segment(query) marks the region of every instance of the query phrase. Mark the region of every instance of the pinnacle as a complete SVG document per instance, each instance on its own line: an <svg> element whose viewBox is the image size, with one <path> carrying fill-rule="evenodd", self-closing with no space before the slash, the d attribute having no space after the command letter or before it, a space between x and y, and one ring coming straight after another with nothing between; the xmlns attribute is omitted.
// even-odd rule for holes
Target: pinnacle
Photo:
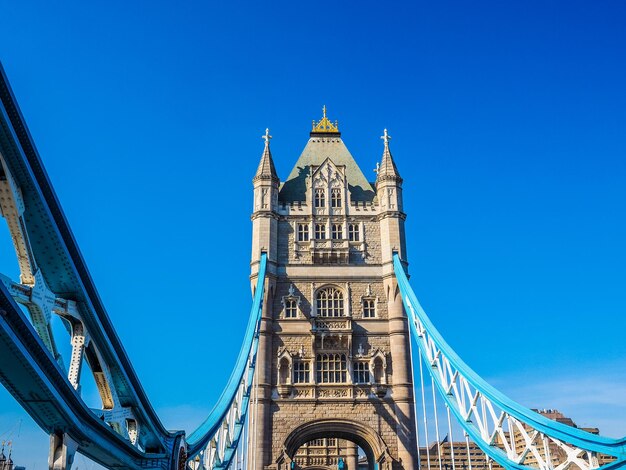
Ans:
<svg viewBox="0 0 626 470"><path fill-rule="evenodd" d="M384 179L393 179L401 182L402 180L396 166L389 148L389 142L391 138L388 134L387 129L384 129L384 133L381 137L384 142L384 149L381 163L377 170L377 181L380 181Z"/></svg>
<svg viewBox="0 0 626 470"><path fill-rule="evenodd" d="M278 182L279 181L272 157L270 147L270 140L272 137L269 133L269 129L266 129L265 135L261 137L265 140L265 145L263 153L253 181L256 181L260 179L266 180L270 180L274 182Z"/></svg>

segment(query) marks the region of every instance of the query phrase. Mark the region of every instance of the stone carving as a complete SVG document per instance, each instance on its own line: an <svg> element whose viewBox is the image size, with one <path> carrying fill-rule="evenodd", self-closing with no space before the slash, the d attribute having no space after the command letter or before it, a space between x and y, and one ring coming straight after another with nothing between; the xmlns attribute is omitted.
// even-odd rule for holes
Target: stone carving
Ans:
<svg viewBox="0 0 626 470"><path fill-rule="evenodd" d="M319 318L315 320L315 325L317 329L345 329L349 328L348 322L346 320L340 321L342 320L322 320Z"/></svg>
<svg viewBox="0 0 626 470"><path fill-rule="evenodd" d="M308 388L295 388L293 394L294 398L310 398L312 395L312 390Z"/></svg>
<svg viewBox="0 0 626 470"><path fill-rule="evenodd" d="M318 389L318 398L349 398L348 388L334 389L320 388L322 389Z"/></svg>

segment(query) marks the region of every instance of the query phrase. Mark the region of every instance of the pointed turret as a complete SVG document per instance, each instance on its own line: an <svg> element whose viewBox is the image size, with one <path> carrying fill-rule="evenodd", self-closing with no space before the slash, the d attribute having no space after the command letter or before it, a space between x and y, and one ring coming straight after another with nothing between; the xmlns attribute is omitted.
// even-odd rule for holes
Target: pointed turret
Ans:
<svg viewBox="0 0 626 470"><path fill-rule="evenodd" d="M273 161L270 148L270 138L269 129L266 129L265 135L261 136L265 142L264 150L253 181L254 191L254 208L252 216L253 226L253 260L258 261L262 252L266 252L269 263L274 263L276 259L276 242L275 235L277 228L278 194L280 181L277 174Z"/></svg>
<svg viewBox="0 0 626 470"><path fill-rule="evenodd" d="M270 139L273 137L269 135L269 129L266 129L266 132L263 138L265 141L265 147L258 167L253 181L254 183L258 180L269 180L273 182L275 181L277 182L279 181L272 157L270 147Z"/></svg>
<svg viewBox="0 0 626 470"><path fill-rule="evenodd" d="M402 189L402 180L392 157L389 147L390 138L386 128L381 138L384 142L384 149L381 163L377 168L376 189L380 210L381 235L383 239L383 245L390 248L382 253L384 272L393 272L392 259L393 252L398 252L402 260L406 259L404 233L404 220L406 216L403 212Z"/></svg>
<svg viewBox="0 0 626 470"><path fill-rule="evenodd" d="M391 138L388 134L387 129L384 129L384 135L380 137L384 142L384 149L381 163L377 170L377 182L388 179L394 180L400 183L402 182L402 178L401 178L394 161L389 148L389 141Z"/></svg>

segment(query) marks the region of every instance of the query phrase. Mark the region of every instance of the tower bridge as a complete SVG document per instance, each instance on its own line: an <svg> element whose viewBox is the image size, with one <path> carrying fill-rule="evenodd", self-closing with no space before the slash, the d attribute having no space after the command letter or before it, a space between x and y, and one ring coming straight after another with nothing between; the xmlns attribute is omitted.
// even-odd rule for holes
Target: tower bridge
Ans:
<svg viewBox="0 0 626 470"><path fill-rule="evenodd" d="M252 302L242 346L228 383L203 425L191 432L166 430L150 402L98 294L3 70L0 74L0 209L9 229L20 272L19 280L2 275L0 286L0 381L50 438L49 470L69 470L78 451L109 469L230 469L263 470L357 468L394 470L443 468L442 457L452 470L484 464L482 468L566 470L616 469L626 466L626 438L612 439L565 423L519 405L478 376L445 341L422 308L409 283L401 176L390 149L390 137L385 129L375 182L367 180L342 140L338 123L329 119L324 108L321 120L313 122L308 142L284 182L274 168L269 129L253 183L251 278ZM71 355L63 359L50 325L53 314L61 318L71 338ZM81 377L91 372L98 388L102 406L92 409L81 399Z"/></svg>

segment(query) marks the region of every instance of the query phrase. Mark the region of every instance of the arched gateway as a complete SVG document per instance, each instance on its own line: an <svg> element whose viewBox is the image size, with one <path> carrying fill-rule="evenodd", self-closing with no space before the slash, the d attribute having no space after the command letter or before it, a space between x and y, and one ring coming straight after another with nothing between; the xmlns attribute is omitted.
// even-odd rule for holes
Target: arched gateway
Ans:
<svg viewBox="0 0 626 470"><path fill-rule="evenodd" d="M343 439L359 446L367 456L368 468L373 470L375 463L378 463L378 468L382 470L392 467L393 460L389 454L387 447L378 433L369 427L357 421L342 419L321 419L302 424L292 431L285 440L283 454L277 460L279 470L289 468L298 450L303 445L314 440L324 438L332 438ZM313 470L315 466L309 466L306 470Z"/></svg>
<svg viewBox="0 0 626 470"><path fill-rule="evenodd" d="M313 126L309 141L287 179L280 183L270 150L269 131L265 136L265 148L254 179L252 270L251 281L255 285L261 253L267 253L267 270L264 302L260 329L257 372L251 419L255 421L249 444L254 451L254 470L287 469L293 460L296 468L337 468L337 461L345 462L344 468L355 470L357 446L366 453L370 467L377 463L381 469L413 469L417 467L412 376L407 322L393 270L393 251L406 260L402 195L402 181L389 150L389 138L385 130L382 160L378 166L375 182L369 183L343 142L337 126L328 119L324 110L324 117ZM334 445L332 459L319 448L319 439ZM326 455L327 459L302 457L303 445L307 455Z"/></svg>

